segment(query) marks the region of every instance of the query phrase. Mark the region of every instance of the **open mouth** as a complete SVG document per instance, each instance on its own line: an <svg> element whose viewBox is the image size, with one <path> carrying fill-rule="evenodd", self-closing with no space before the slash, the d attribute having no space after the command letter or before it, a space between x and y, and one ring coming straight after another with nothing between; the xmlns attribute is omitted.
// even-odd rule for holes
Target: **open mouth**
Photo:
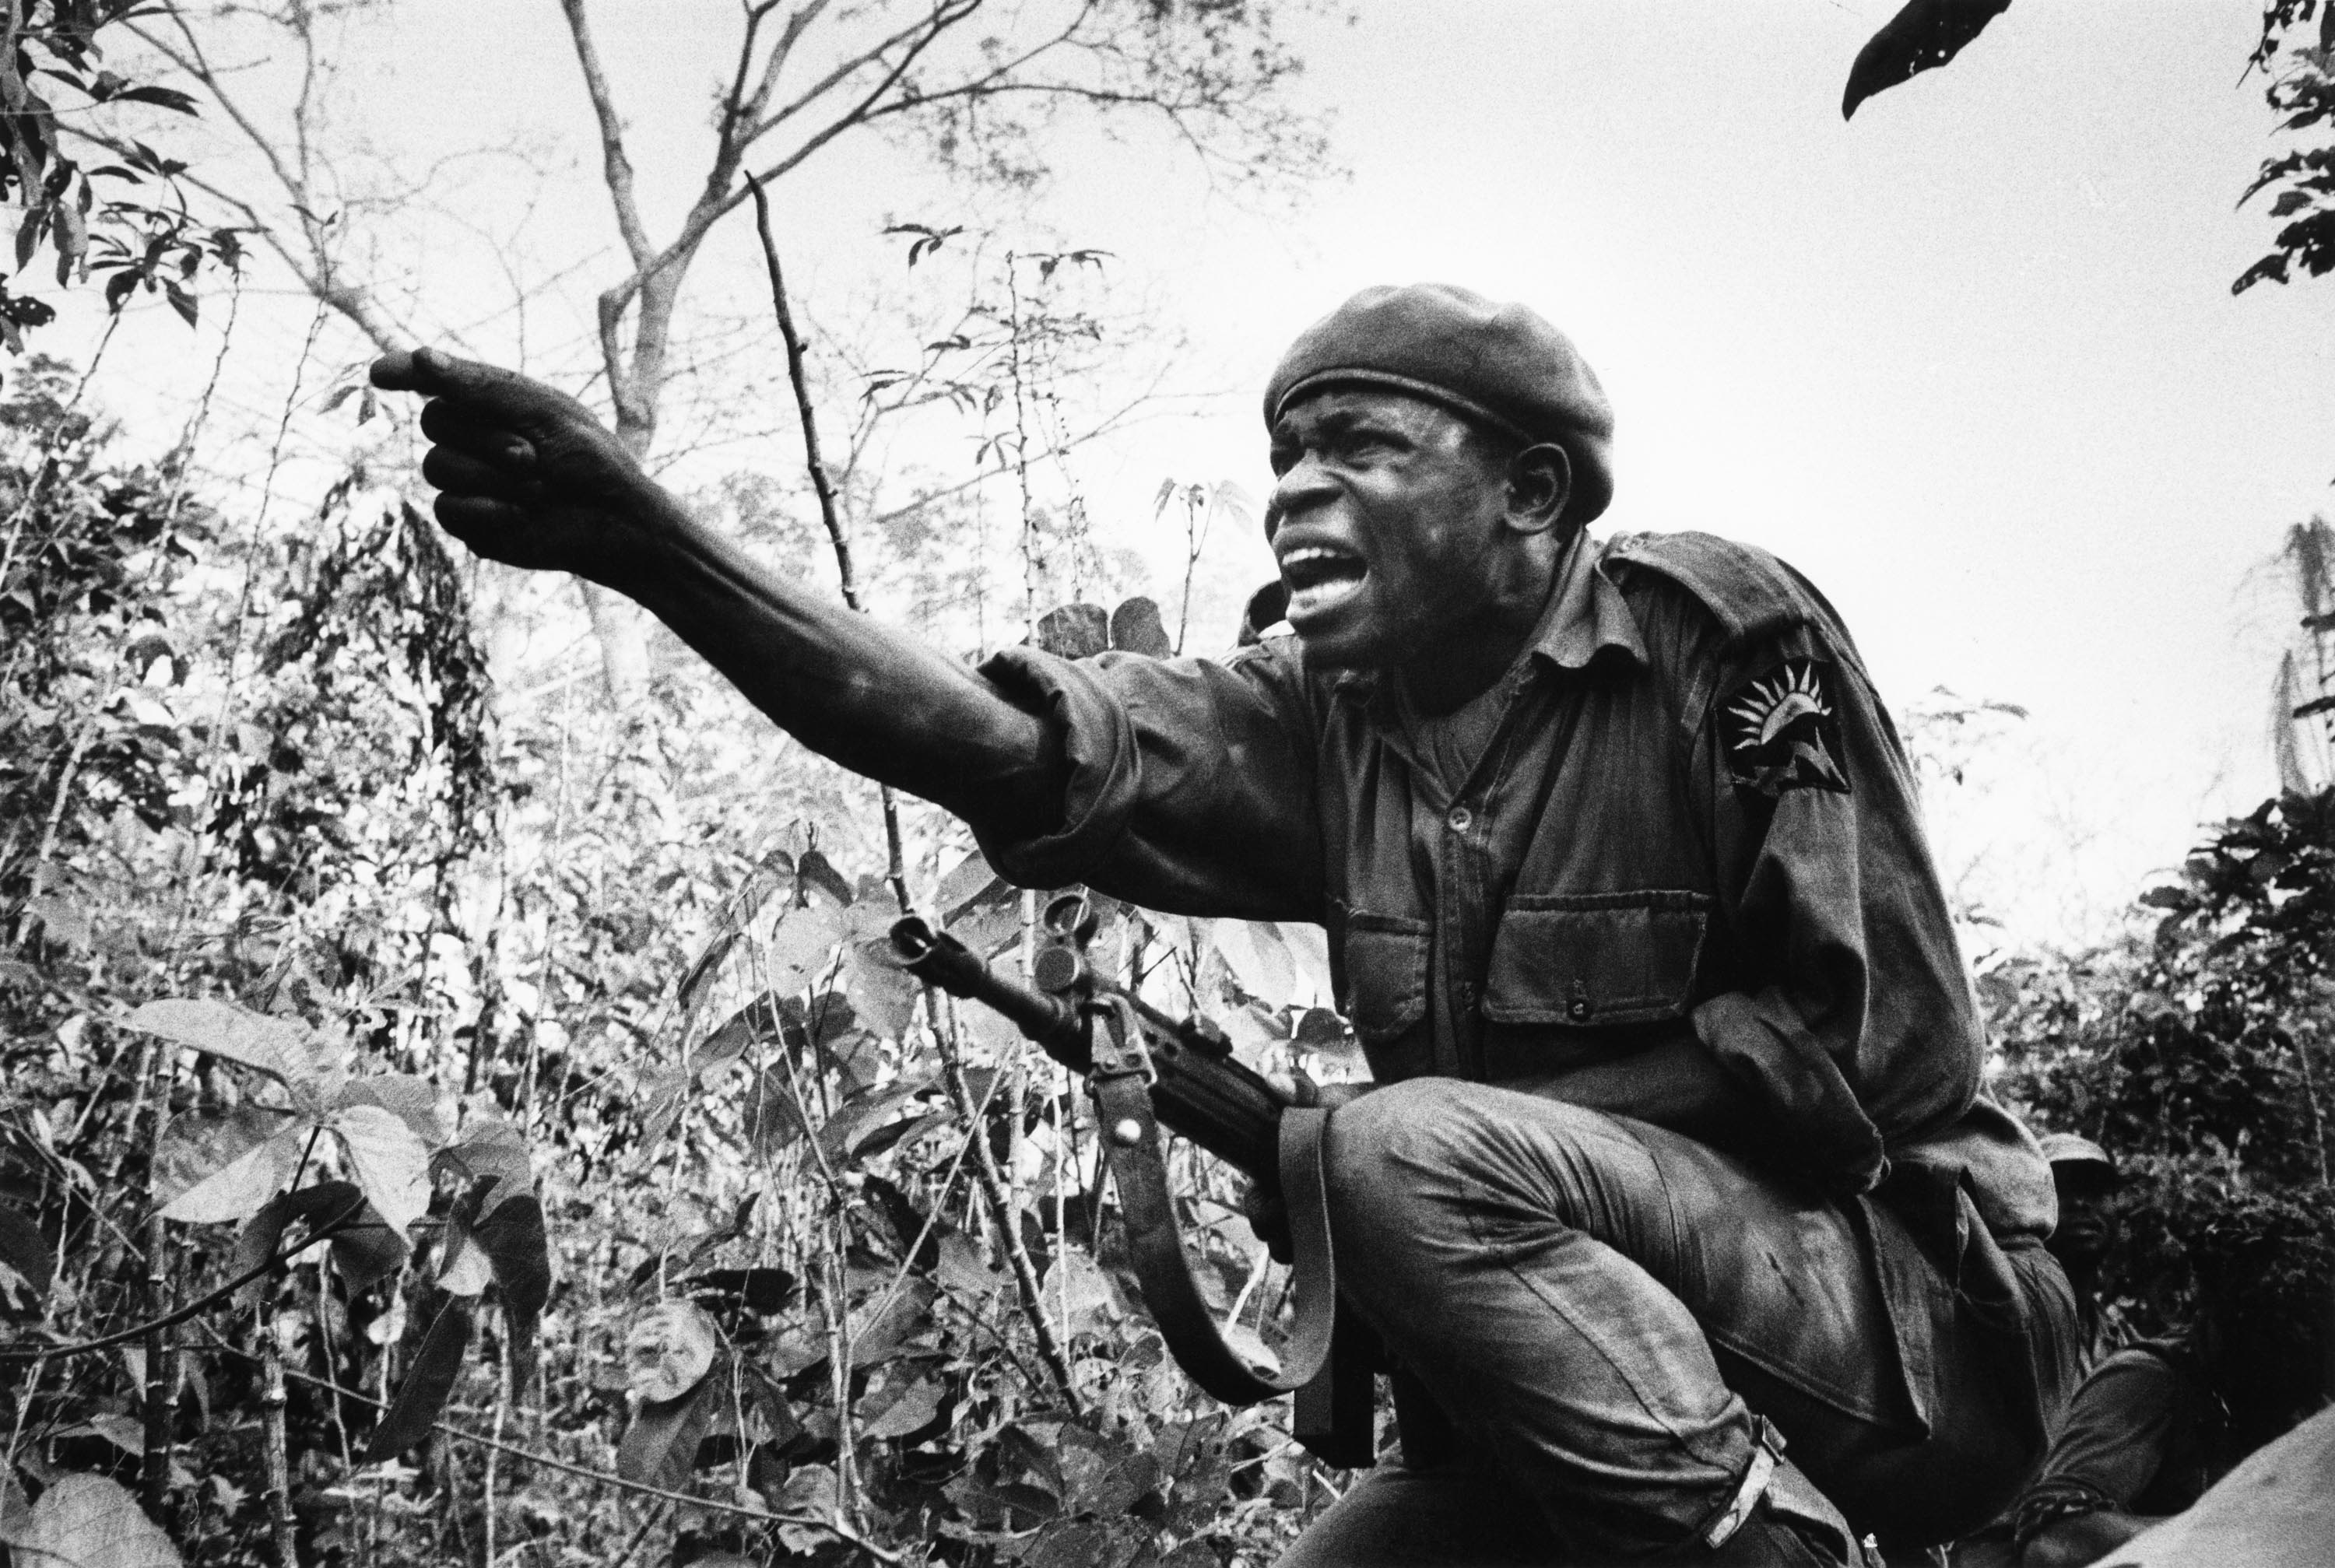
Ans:
<svg viewBox="0 0 2335 1568"><path fill-rule="evenodd" d="M1367 573L1366 565L1361 557L1336 547L1308 546L1292 549L1280 557L1281 576L1291 592L1287 614L1293 624L1327 611L1359 591Z"/></svg>

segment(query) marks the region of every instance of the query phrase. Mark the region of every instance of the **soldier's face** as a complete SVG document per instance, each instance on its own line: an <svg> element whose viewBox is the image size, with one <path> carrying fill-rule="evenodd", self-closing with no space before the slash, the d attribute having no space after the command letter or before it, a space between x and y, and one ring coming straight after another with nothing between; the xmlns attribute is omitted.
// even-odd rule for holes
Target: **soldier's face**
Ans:
<svg viewBox="0 0 2335 1568"><path fill-rule="evenodd" d="M1327 390L1285 410L1272 432L1272 462L1278 479L1266 508L1265 529L1290 594L1288 617L1313 663L1328 668L1395 668L1419 657L1483 609L1497 580L1507 493L1507 468L1464 420L1442 408L1398 393L1357 388Z"/></svg>

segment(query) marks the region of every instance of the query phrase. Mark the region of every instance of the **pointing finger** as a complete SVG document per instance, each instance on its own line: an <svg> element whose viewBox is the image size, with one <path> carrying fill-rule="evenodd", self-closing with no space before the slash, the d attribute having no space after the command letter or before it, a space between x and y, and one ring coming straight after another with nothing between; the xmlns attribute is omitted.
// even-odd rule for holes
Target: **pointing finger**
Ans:
<svg viewBox="0 0 2335 1568"><path fill-rule="evenodd" d="M431 441L510 469L531 468L537 456L533 444L496 421L477 420L458 404L442 398L434 398L424 406L420 422L421 432Z"/></svg>
<svg viewBox="0 0 2335 1568"><path fill-rule="evenodd" d="M452 402L490 417L516 421L539 420L550 413L581 412L580 406L550 388L503 368L454 356L434 348L427 347L388 354L376 361L371 370L373 384L384 390L415 392Z"/></svg>
<svg viewBox="0 0 2335 1568"><path fill-rule="evenodd" d="M505 500L527 500L540 488L534 480L518 478L491 464L446 446L433 447L425 457L421 469L422 479L436 489L454 495L483 497Z"/></svg>

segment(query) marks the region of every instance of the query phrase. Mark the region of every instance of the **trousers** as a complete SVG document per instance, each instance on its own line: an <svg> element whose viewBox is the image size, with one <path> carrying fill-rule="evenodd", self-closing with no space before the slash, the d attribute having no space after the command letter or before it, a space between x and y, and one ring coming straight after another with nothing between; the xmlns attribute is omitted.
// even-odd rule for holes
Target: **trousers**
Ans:
<svg viewBox="0 0 2335 1568"><path fill-rule="evenodd" d="M1343 1297L1448 1417L1458 1437L1448 1454L1370 1471L1281 1558L1282 1568L1409 1568L1694 1561L1697 1534L1731 1499L1748 1471L1762 1417L1787 1440L1790 1458L1864 1532L1892 1545L1945 1541L1995 1516L2040 1461L2044 1410L2072 1378L2077 1310L2063 1274L2039 1245L2005 1249L2048 1368L2065 1348L2065 1372L2020 1379L2007 1370L2033 1346L2005 1344L2001 1315L1967 1311L1943 1265L1921 1293L1930 1314L1925 1422L1917 1417L1893 1347L1873 1249L1920 1255L1882 1205L1829 1199L1811 1186L1650 1124L1482 1084L1422 1078L1380 1089L1337 1111L1327 1147L1331 1224Z"/></svg>

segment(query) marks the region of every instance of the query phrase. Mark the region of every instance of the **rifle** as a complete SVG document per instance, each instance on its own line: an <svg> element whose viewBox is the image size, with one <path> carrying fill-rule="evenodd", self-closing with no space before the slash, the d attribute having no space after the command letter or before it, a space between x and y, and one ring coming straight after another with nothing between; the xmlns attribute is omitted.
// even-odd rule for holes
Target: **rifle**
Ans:
<svg viewBox="0 0 2335 1568"><path fill-rule="evenodd" d="M1100 921L1085 895L1071 892L1048 904L1030 986L1000 974L964 944L912 915L892 925L890 942L903 966L929 985L991 1008L1090 1086L1106 1158L1117 1188L1141 1295L1172 1355L1205 1392L1238 1407L1295 1392L1294 1437L1328 1463L1368 1466L1373 1458L1373 1381L1360 1328L1338 1304L1322 1162L1327 1109L1302 1105L1235 1058L1224 1032L1204 1018L1174 1019L1096 971L1086 952ZM1158 1132L1163 1126L1236 1166L1267 1192L1279 1192L1291 1217L1296 1323L1277 1374L1257 1367L1226 1343L1191 1273Z"/></svg>

